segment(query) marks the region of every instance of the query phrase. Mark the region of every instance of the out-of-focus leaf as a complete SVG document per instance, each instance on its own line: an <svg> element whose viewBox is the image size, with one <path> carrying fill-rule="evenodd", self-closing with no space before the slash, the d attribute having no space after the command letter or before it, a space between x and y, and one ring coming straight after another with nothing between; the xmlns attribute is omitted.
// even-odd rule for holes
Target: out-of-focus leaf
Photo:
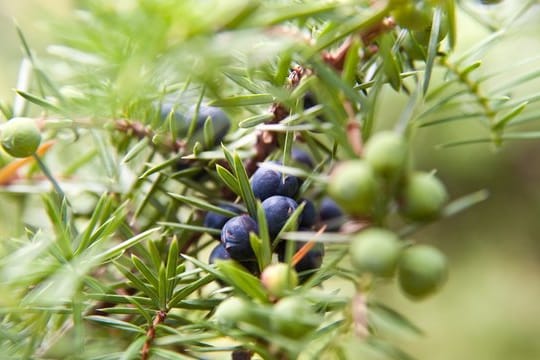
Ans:
<svg viewBox="0 0 540 360"><path fill-rule="evenodd" d="M145 150L148 149L148 138L145 137L136 144L130 150L122 159L122 163L127 163L134 159L135 157Z"/></svg>
<svg viewBox="0 0 540 360"><path fill-rule="evenodd" d="M356 83L356 79L358 70L360 43L359 38L355 37L351 40L351 44L346 56L343 68L342 77L345 83L346 83L350 86L354 86Z"/></svg>
<svg viewBox="0 0 540 360"><path fill-rule="evenodd" d="M218 261L217 264L218 269L223 273L228 283L229 283L234 287L240 290L252 298L265 302L269 301L267 295L258 278L257 278L240 268L231 261Z"/></svg>
<svg viewBox="0 0 540 360"><path fill-rule="evenodd" d="M122 330L136 333L145 334L145 330L137 326L127 322L109 317L102 316L96 315L90 315L85 317L85 319L98 323L105 326L111 327Z"/></svg>
<svg viewBox="0 0 540 360"><path fill-rule="evenodd" d="M266 94L251 94L247 95L238 95L238 96L215 100L208 104L212 106L223 107L234 107L256 105L261 105L273 103L274 99L272 95Z"/></svg>
<svg viewBox="0 0 540 360"><path fill-rule="evenodd" d="M143 345L146 341L146 336L140 336L140 337L133 341L130 345L123 353L119 359L120 360L133 360L139 357L140 357L140 349L141 351Z"/></svg>
<svg viewBox="0 0 540 360"><path fill-rule="evenodd" d="M262 113L264 114L255 115L244 120L240 122L238 126L242 128L250 128L263 123L273 118L275 114L269 113Z"/></svg>
<svg viewBox="0 0 540 360"><path fill-rule="evenodd" d="M191 360L192 358L193 357L186 356L180 353L174 351L161 348L157 347L152 347L150 353L153 355L166 360Z"/></svg>
<svg viewBox="0 0 540 360"><path fill-rule="evenodd" d="M506 114L501 118L497 120L493 127L493 130L498 131L502 130L505 126L523 112L528 104L527 100L514 108Z"/></svg>
<svg viewBox="0 0 540 360"><path fill-rule="evenodd" d="M392 87L395 91L399 91L401 87L401 76L400 76L402 69L400 63L397 58L393 50L393 45L394 43L392 35L386 34L379 38L379 50L381 55L382 61L382 68Z"/></svg>
<svg viewBox="0 0 540 360"><path fill-rule="evenodd" d="M365 344L370 348L381 354L386 356L390 359L395 360L414 360L416 359L399 348L387 341L372 336L365 340Z"/></svg>
<svg viewBox="0 0 540 360"><path fill-rule="evenodd" d="M451 49L455 48L457 39L457 27L456 18L455 1L451 0L445 0L444 5L444 11L447 17L448 24L449 30L448 29L449 44Z"/></svg>
<svg viewBox="0 0 540 360"><path fill-rule="evenodd" d="M482 190L469 194L454 200L443 208L443 216L452 216L465 210L483 201L487 200L489 196L489 192L486 190Z"/></svg>
<svg viewBox="0 0 540 360"><path fill-rule="evenodd" d="M293 19L298 19L304 17L314 16L318 14L329 12L339 7L340 3L330 3L320 2L318 3L306 3L296 4L292 3L282 4L277 4L267 3L266 6L260 8L249 18L241 25L248 26L257 26L278 24Z"/></svg>
<svg viewBox="0 0 540 360"><path fill-rule="evenodd" d="M379 320L389 324L390 325L399 328L416 335L424 335L423 331L417 326L404 316L395 310L379 302L373 302L369 301L368 305L369 314Z"/></svg>
<svg viewBox="0 0 540 360"><path fill-rule="evenodd" d="M424 75L423 90L424 96L428 91L433 68L437 54L439 39L439 35L441 28L441 23L443 18L442 13L442 8L437 7L434 14L428 45L426 64Z"/></svg>

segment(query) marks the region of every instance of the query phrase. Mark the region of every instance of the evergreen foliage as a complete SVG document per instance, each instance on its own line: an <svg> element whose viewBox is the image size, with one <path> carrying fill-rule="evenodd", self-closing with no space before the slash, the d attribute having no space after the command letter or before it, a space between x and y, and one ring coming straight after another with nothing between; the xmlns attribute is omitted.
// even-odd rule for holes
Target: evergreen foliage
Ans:
<svg viewBox="0 0 540 360"><path fill-rule="evenodd" d="M376 325L382 320L391 328L421 334L416 325L372 295L371 289L392 279L400 251L417 246L410 237L420 227L466 209L486 198L484 191L448 201L443 185L431 174L423 174L437 183L440 201L431 197L413 200L430 209L413 217L403 194L416 170L407 149L421 128L457 121L476 122L484 126L485 136L477 138L460 137L442 147L488 142L499 148L508 141L540 137L526 125L538 118L538 94L523 95L519 88L540 76L535 68L509 82L487 87L505 72L480 73L482 54L511 32L516 20L536 3L525 0L500 22L494 21L485 10L477 1L429 0L349 0L333 1L311 0L181 0L79 0L72 18L52 25L56 40L43 54L32 51L32 35L17 29L24 53L20 76L32 78L18 89L15 103L2 102L0 108L6 121L20 117L34 118L43 140L31 157L16 160L3 153L0 183L23 202L40 192L41 202L34 221L0 244L0 350L2 359L205 359L211 356L239 359L346 359L349 343L391 359L412 359L393 344ZM204 219L211 212L216 222L243 215L259 228L246 236L255 259L207 262L222 231ZM391 264L373 263L385 270L382 278L362 264L350 265L349 242L372 225L396 236L400 248L392 247ZM372 148L369 161L361 160L364 147L378 130L375 110L383 90L407 95L408 105L392 125L395 159ZM286 192L290 211L285 218L268 224L268 212L249 180L258 168L284 179L298 181L298 190ZM367 167L370 160L382 166L384 175L370 170L370 185L362 199L351 199L341 183L333 183L339 165L361 163ZM492 34L465 52L453 53L460 29L456 20L458 11L471 12ZM264 285L258 275L277 260L300 271L298 284ZM321 218L303 219L307 198L312 215L330 195L339 204L349 201L342 215L333 203L331 225ZM351 295L333 288L332 279L349 281L357 291ZM423 296L441 283L442 275L418 291ZM437 272L444 274L445 259L437 251ZM415 289L414 271L407 272L407 287ZM534 59L522 59L510 67L533 63ZM405 194L416 197L424 186ZM354 186L357 179L348 177L343 182ZM304 150L304 161L296 157L298 149ZM227 250L228 234L220 239Z"/></svg>

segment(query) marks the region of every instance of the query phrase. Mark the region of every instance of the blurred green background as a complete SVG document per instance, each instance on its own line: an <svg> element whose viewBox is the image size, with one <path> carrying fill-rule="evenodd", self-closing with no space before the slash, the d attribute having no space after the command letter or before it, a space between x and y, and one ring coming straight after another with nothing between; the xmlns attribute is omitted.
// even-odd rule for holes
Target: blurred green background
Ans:
<svg viewBox="0 0 540 360"><path fill-rule="evenodd" d="M473 359L477 360L540 359L540 307L536 302L540 295L540 141L508 143L496 151L489 145L466 146L436 151L435 144L487 134L474 121L421 129L416 134L416 163L418 168L426 170L436 169L449 188L453 198L481 189L488 189L491 197L483 203L457 216L432 225L420 231L415 237L419 242L435 244L448 254L451 265L450 281L440 294L421 303L410 303L391 286L380 290L379 296L388 304L394 304L426 331L425 337L400 336L393 339L420 359L440 360ZM22 52L12 20L17 21L38 55L45 51L45 46L50 40L46 30L49 22L69 15L73 2L66 0L0 0L0 98L9 103L13 97L19 63ZM483 57L483 72L498 69L524 58L540 55L540 5L520 18L513 32ZM459 13L459 52L487 36L488 32L465 14ZM379 117L393 123L399 116L399 104L404 104L406 99L388 92L384 94L379 104ZM523 85L522 92L540 92L540 81ZM517 76L515 71L531 70L521 68L504 75L508 79ZM504 18L505 12L499 13L493 8L494 17ZM11 232L6 227L11 221L2 221L3 231ZM528 66L539 67L540 60Z"/></svg>

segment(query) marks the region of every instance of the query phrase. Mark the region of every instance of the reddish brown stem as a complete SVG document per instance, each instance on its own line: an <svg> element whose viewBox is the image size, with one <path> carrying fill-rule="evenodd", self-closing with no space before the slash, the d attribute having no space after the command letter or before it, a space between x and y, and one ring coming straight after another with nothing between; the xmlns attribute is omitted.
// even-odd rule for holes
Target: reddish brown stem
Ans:
<svg viewBox="0 0 540 360"><path fill-rule="evenodd" d="M156 335L156 327L165 321L167 314L164 310L159 310L156 315L146 334L146 340L142 348L141 353L141 360L148 360L150 352L150 350Z"/></svg>
<svg viewBox="0 0 540 360"><path fill-rule="evenodd" d="M156 134L150 127L138 122L133 121L125 119L120 119L115 121L115 129L118 131L124 132L130 135L132 135L140 139L147 138L151 140ZM174 140L170 138L167 138L160 142L158 146L167 150L171 152L179 152L180 150L184 150L186 145L184 141L179 139Z"/></svg>
<svg viewBox="0 0 540 360"><path fill-rule="evenodd" d="M277 146L277 139L274 133L266 131L262 131L257 134L255 148L256 152L255 156L246 162L246 170L249 176L257 169L257 163L263 161L274 151ZM376 37L395 28L395 22L390 16L379 23L355 36L359 36L364 44L366 49L363 57L370 58L377 50L377 46L372 43ZM343 43L335 52L323 52L321 56L326 63L339 72L343 70L344 63L352 43L352 37L348 37ZM275 102L270 110L274 117L266 123L278 123L289 115L289 110L283 105ZM309 69L298 66L292 70L289 79L288 88L295 88L303 77L310 73ZM349 140L353 138L357 139L361 139L360 128L353 123L355 122L349 122L348 128ZM361 140L354 140L351 144L356 154L361 153L362 147ZM354 118L354 114L349 114L349 117Z"/></svg>

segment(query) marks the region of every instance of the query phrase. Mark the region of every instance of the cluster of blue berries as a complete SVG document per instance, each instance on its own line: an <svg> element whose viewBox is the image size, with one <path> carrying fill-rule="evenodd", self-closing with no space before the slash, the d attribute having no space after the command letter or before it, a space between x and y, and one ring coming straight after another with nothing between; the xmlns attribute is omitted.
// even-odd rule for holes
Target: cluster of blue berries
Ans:
<svg viewBox="0 0 540 360"><path fill-rule="evenodd" d="M319 212L311 200L297 197L301 180L294 176L284 174L268 167L259 167L250 179L251 187L255 197L261 201L266 218L270 239L274 241L290 217L301 203L305 204L297 223L299 230L311 231L320 225L325 224L332 231L338 230L340 225L343 221L343 213L334 201L325 197L321 202ZM248 271L258 274L255 254L250 243L250 233L258 234L259 229L256 220L241 211L238 207L231 205L225 205L221 207L238 215L231 217L209 211L204 220L205 227L221 230L220 243L211 252L209 262L232 259L244 266ZM301 275L301 280L307 278L311 272L321 266L324 253L324 246L318 242L295 266L295 270ZM300 149L293 149L292 158L299 166L313 168L313 161L307 153ZM282 240L275 248L279 261L284 263L286 255L287 240ZM295 241L293 245L295 252L303 246L303 242Z"/></svg>
<svg viewBox="0 0 540 360"><path fill-rule="evenodd" d="M183 139L187 134L192 121L196 122L194 132L190 138L190 142L198 141L204 145L204 137L203 132L205 122L209 119L212 125L214 134L213 143L207 145L219 145L230 129L231 121L225 112L219 108L201 104L198 108L195 105L190 107L184 112L174 104L170 103L166 103L161 106L160 113L162 119L166 119L170 116L173 121L176 128L177 136Z"/></svg>
<svg viewBox="0 0 540 360"><path fill-rule="evenodd" d="M217 146L221 143L231 127L231 122L229 117L222 109L202 104L198 106L191 106L186 110L175 104L167 102L160 107L160 117L164 120L170 119L175 129L177 138L186 139L188 134L190 126L194 122L194 128L189 140L189 145L193 146L198 142L203 148L208 149ZM175 165L175 171L185 170L191 167L190 162L183 160L179 160ZM209 121L213 130L211 139L205 139L204 133L204 129L206 121ZM195 180L201 179L204 174L202 173L194 177Z"/></svg>

